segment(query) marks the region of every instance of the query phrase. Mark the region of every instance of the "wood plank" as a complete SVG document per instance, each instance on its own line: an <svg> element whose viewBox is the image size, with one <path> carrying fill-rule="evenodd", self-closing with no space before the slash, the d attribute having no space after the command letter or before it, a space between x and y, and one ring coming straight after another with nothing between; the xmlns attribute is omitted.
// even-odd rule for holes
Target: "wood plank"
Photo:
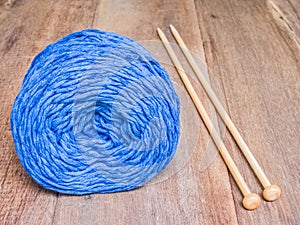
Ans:
<svg viewBox="0 0 300 225"><path fill-rule="evenodd" d="M277 28L280 33L289 46L291 46L291 50L295 55L298 61L300 61L300 10L299 12L300 6L300 2L294 0L290 1L274 0L268 0L267 3L268 9L271 14L273 18Z"/></svg>
<svg viewBox="0 0 300 225"><path fill-rule="evenodd" d="M210 138L202 123L199 141L196 150L185 167L165 181L145 186L136 190L128 192L102 195L98 194L80 197L72 196L59 196L57 212L55 216L56 224L182 224L237 224L235 212L227 170L219 156L208 169L201 173L199 169L200 160L206 148ZM133 0L127 1L116 0L112 1L101 1L94 22L94 27L99 29L116 32L138 40L159 40L156 31L157 25L167 31L170 23L174 24L184 36L188 46L199 55L203 55L202 43L193 1L143 1ZM175 84L182 85L174 69L168 67L171 76ZM185 109L189 112L195 109L191 108Z"/></svg>
<svg viewBox="0 0 300 225"><path fill-rule="evenodd" d="M276 202L271 203L263 202L260 208L250 213L243 210L237 210L238 224L298 224L300 220L299 214L295 208L299 201L299 173L294 171L299 171L299 154L298 150L300 142L299 135L299 114L300 110L299 105L300 99L299 61L295 54L298 50L291 42L287 42L277 28L277 24L270 12L266 2L258 1L225 1L219 0L213 1L196 1L196 7L198 14L198 19L204 43L204 48L211 77L215 77L223 84L230 115L256 157L264 169L271 181L279 185L282 189L282 198ZM233 142L227 140L227 144L235 148L233 152L234 158L238 165L244 165L242 172L249 182L253 190L261 193L261 188ZM241 197L238 193L235 185L233 185L233 191L236 207L240 206Z"/></svg>
<svg viewBox="0 0 300 225"><path fill-rule="evenodd" d="M13 3L8 6L6 1L1 1L0 8L0 53L1 57L0 66L0 161L0 224L51 224L54 216L57 199L57 194L43 189L33 182L25 172L21 166L14 149L10 128L9 121L11 109L14 99L20 88L25 73L35 55L39 52L47 45L70 32L90 26L93 18L93 10L98 2L78 1L49 1L8 1Z"/></svg>
<svg viewBox="0 0 300 225"><path fill-rule="evenodd" d="M299 200L299 158L298 149L299 143L300 113L299 48L299 0L236 1L208 0L196 1L189 0L159 1L118 0L86 1L81 0L37 1L0 0L0 56L0 153L0 224L171 224L298 224L300 216L296 211ZM201 122L196 148L191 156L176 174L166 171L164 181L157 180L135 191L103 195L71 196L61 195L45 190L34 183L22 168L15 152L9 126L10 111L14 99L20 88L24 75L34 56L48 44L73 31L91 27L116 32L138 40L158 40L155 29L158 25L166 32L170 23L176 26L190 49L208 63L213 86L223 98L233 120L272 182L281 186L284 194L279 201L272 203L264 202L258 210L251 212L244 210L240 204L242 197L233 180L229 177L223 162L219 156L208 169L202 172L199 169L203 155L210 146L210 138ZM226 144L253 191L261 193L261 188L235 144L227 133ZM166 66L175 84L182 89L182 84L175 71L171 66ZM187 115L193 114L194 109L191 105L182 111ZM185 123L194 130L194 120L188 119ZM197 90L202 98L206 95L198 85ZM168 39L173 40L168 31ZM205 105L209 107L209 102L205 100Z"/></svg>

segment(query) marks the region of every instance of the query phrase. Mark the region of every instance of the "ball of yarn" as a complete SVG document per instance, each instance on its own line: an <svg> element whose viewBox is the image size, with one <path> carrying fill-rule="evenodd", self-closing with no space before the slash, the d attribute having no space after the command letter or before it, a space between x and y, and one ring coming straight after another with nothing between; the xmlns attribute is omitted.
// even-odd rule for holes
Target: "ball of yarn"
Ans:
<svg viewBox="0 0 300 225"><path fill-rule="evenodd" d="M70 34L55 43L51 44L35 57L23 81L21 89L15 100L11 115L11 125L16 151L22 165L29 175L39 184L45 188L62 193L73 194L106 193L130 190L141 186L162 171L170 162L176 150L178 142L180 129L179 119L180 113L180 104L168 74L148 51L132 39L113 33L90 29Z"/></svg>

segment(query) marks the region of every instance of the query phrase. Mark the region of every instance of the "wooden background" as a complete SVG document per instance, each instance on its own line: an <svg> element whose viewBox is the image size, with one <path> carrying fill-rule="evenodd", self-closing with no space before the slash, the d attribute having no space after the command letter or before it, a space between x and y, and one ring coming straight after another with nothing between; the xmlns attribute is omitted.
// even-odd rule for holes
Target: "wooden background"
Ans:
<svg viewBox="0 0 300 225"><path fill-rule="evenodd" d="M147 224L172 225L203 224L255 224L260 225L299 224L300 179L299 175L300 117L300 0L194 0L153 0L149 1L135 0L8 0L0 0L0 173L0 224L54 224L58 225L125 224L143 225ZM20 89L23 78L34 56L47 45L69 33L90 27L115 32L139 40L158 40L155 27L160 26L172 41L168 28L170 22L178 29L190 49L204 59L207 64L211 78L217 81L222 98L230 115L271 181L282 187L282 197L279 201L271 203L265 202L255 211L245 211L241 205L242 196L219 155L206 171L200 171L199 166L204 149L210 138L205 129L201 129L197 142L196 150L185 167L165 181L143 187L133 191L113 194L80 196L67 196L45 190L33 182L22 168L15 152L9 124L11 108L15 97ZM253 192L261 194L262 188L227 132L225 133L225 143ZM170 74L175 83L182 85L175 71L170 68Z"/></svg>

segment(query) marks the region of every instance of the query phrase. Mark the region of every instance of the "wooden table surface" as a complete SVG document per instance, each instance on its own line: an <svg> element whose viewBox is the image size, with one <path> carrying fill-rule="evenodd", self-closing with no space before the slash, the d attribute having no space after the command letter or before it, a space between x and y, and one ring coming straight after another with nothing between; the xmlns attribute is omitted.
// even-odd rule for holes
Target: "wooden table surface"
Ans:
<svg viewBox="0 0 300 225"><path fill-rule="evenodd" d="M299 167L300 123L300 0L225 0L153 0L149 1L135 0L7 0L0 0L0 182L0 224L34 224L79 225L90 224L136 225L157 224L161 225L214 224L253 224L262 225L291 224L295 225L300 223L299 205L300 185ZM89 28L111 31L127 36L139 41L148 40L159 40L156 31L157 26L162 28L170 39L174 42L168 29L168 24L173 24L179 31L191 51L197 54L207 65L212 86L217 85L218 93L230 115L270 180L282 188L282 199L272 203L263 201L259 209L250 212L242 208L241 202L243 198L219 154L207 169L201 171L200 164L206 149L211 140L201 120L197 118L197 124L190 118L183 122L193 124L187 132L193 133L198 125L198 134L190 136L195 149L185 165L176 173L164 180L129 192L109 194L96 194L84 196L71 196L59 194L43 189L33 182L21 166L15 151L9 121L13 101L20 89L23 78L34 56L46 46L71 32ZM226 132L223 136L225 143L250 187L255 192L261 195L262 187L249 167L230 135ZM167 68L174 82L182 88L182 84L173 68ZM187 116L195 110L191 105L183 109ZM198 90L207 107L209 103L199 86Z"/></svg>

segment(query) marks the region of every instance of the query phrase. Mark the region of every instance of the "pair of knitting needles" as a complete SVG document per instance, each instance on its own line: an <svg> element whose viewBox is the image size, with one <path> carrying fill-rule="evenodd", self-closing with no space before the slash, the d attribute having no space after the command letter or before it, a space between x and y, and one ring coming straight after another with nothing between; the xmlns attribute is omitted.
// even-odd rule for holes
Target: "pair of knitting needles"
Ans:
<svg viewBox="0 0 300 225"><path fill-rule="evenodd" d="M165 35L160 28L157 28L158 34L164 45L173 63L185 86L196 107L216 145L222 157L244 197L243 200L243 206L249 210L254 210L260 205L261 199L257 194L251 192L248 186L239 171L236 165L230 155L219 134L214 126L190 81L169 42ZM237 129L230 118L209 84L201 72L195 60L183 41L177 30L171 24L170 26L171 32L179 45L186 58L208 95L233 137L236 141L243 154L264 188L263 193L263 198L268 201L275 201L280 197L281 191L277 185L272 185L261 168Z"/></svg>

